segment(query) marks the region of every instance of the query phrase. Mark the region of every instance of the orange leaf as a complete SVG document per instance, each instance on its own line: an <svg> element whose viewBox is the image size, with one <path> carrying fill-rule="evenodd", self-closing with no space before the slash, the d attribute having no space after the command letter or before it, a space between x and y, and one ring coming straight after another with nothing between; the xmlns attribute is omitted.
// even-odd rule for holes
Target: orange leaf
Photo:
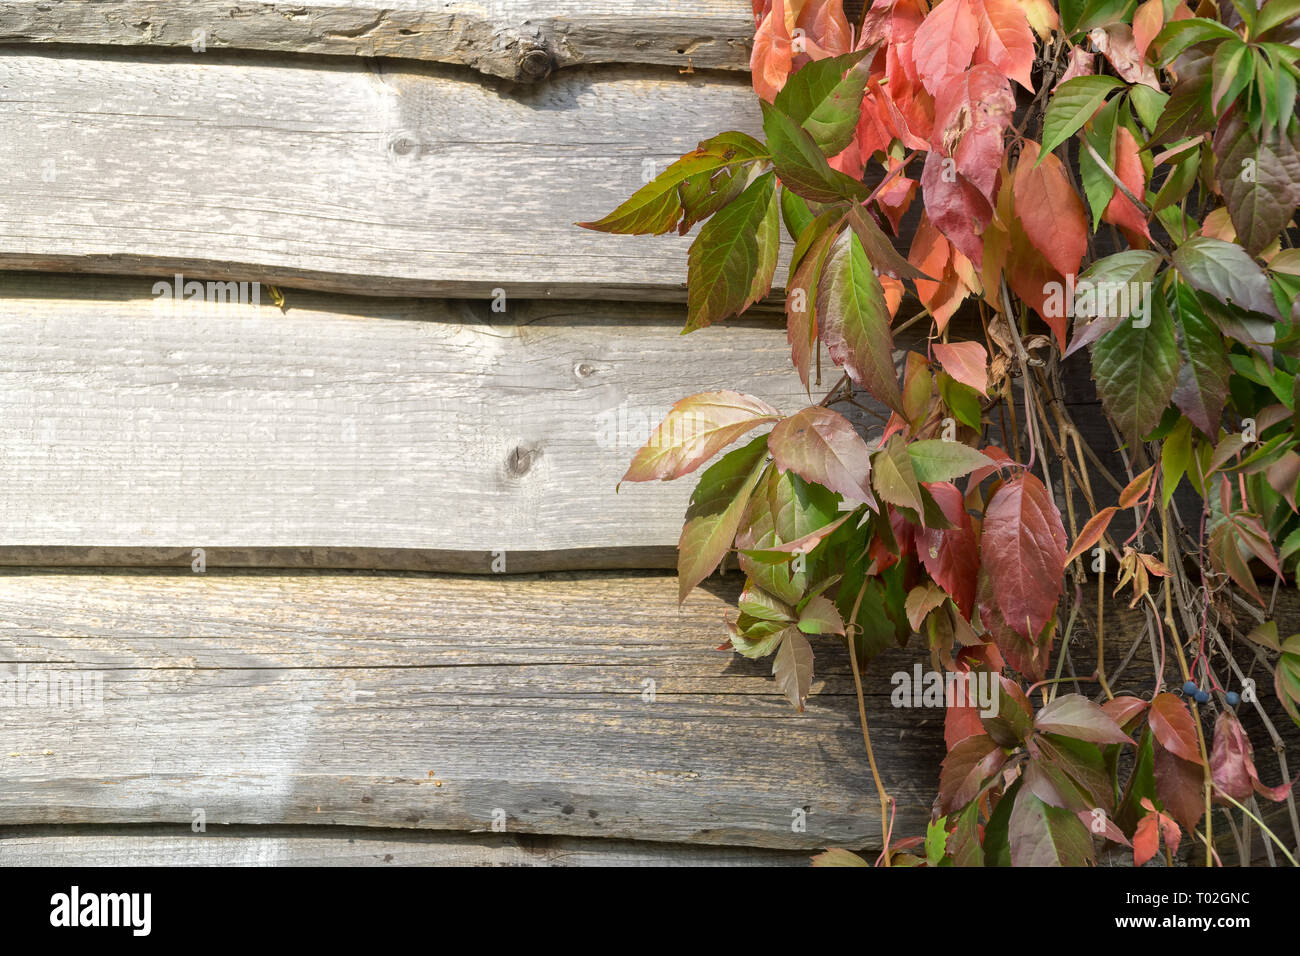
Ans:
<svg viewBox="0 0 1300 956"><path fill-rule="evenodd" d="M1139 475L1121 492L1119 503L1120 508L1130 508L1135 506L1149 489L1154 473L1155 466L1152 466Z"/></svg>
<svg viewBox="0 0 1300 956"><path fill-rule="evenodd" d="M979 22L970 0L946 0L932 10L916 32L913 51L917 71L926 90L936 96L949 80L964 73L971 64L972 58L979 43Z"/></svg>
<svg viewBox="0 0 1300 956"><path fill-rule="evenodd" d="M1085 210L1081 199L1069 183L1063 163L1055 154L1050 154L1038 165L1040 145L1026 139L1015 174L1013 190L1016 214L1028 237L1057 271L1064 275L1076 274L1086 251L1088 228Z"/></svg>
<svg viewBox="0 0 1300 956"><path fill-rule="evenodd" d="M847 53L852 47L852 33L843 9L843 0L809 0L799 13L798 24L804 31L809 52L817 59Z"/></svg>
<svg viewBox="0 0 1300 956"><path fill-rule="evenodd" d="M1035 42L1025 11L1017 0L985 0L979 9L979 44L974 55L975 61L991 63L1008 78L1014 80L1031 92L1034 92L1031 73L1035 57Z"/></svg>
<svg viewBox="0 0 1300 956"><path fill-rule="evenodd" d="M1133 32L1139 59L1145 59L1146 53L1152 41L1164 26L1164 5L1163 0L1146 0L1136 11L1133 18Z"/></svg>
<svg viewBox="0 0 1300 956"><path fill-rule="evenodd" d="M1181 759L1204 766L1199 749L1196 722L1182 701L1172 693L1160 693L1152 700L1148 717L1149 725L1156 740L1163 748Z"/></svg>
<svg viewBox="0 0 1300 956"><path fill-rule="evenodd" d="M1146 185L1145 172L1140 158L1138 142L1126 127L1119 126L1116 131L1115 158L1114 172L1135 197L1144 198ZM1102 217L1104 221L1114 224L1122 230L1132 245L1143 248L1151 237L1146 219L1129 198L1117 188Z"/></svg>
<svg viewBox="0 0 1300 956"><path fill-rule="evenodd" d="M1094 546L1101 538L1118 509L1112 505L1101 510L1087 522L1066 557L1067 565L1080 555Z"/></svg>
<svg viewBox="0 0 1300 956"><path fill-rule="evenodd" d="M751 70L754 89L761 99L771 103L783 87L792 69L792 43L786 20L785 0L774 0L772 8L756 32L751 57Z"/></svg>

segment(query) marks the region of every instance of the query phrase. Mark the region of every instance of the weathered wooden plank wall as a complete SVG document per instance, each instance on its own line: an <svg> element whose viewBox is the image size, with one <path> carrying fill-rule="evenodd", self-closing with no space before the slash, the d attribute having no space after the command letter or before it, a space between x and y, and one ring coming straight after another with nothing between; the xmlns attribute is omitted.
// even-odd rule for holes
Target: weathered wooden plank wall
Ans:
<svg viewBox="0 0 1300 956"><path fill-rule="evenodd" d="M754 23L744 3L697 0L484 0L477 2L430 2L426 0L391 0L364 2L229 3L218 0L21 0L0 3L0 43L78 44L247 50L412 59L468 66L489 75L530 83L545 78L553 69L586 64L654 64L684 68L747 70Z"/></svg>
<svg viewBox="0 0 1300 956"><path fill-rule="evenodd" d="M618 67L564 71L540 86L502 86L468 71L396 61L327 58L288 61L221 52L32 51L0 48L0 142L4 143L7 188L0 202L0 268L234 278L329 290L385 295L546 296L683 300L687 238L619 239L573 227L574 221L597 219L700 140L724 129L758 130L758 111L746 77Z"/></svg>
<svg viewBox="0 0 1300 956"><path fill-rule="evenodd" d="M746 70L753 18L747 0L222 3L215 0L0 0L0 271L0 648L0 696L66 679L101 692L94 707L0 706L0 863L134 863L791 864L826 845L878 846L881 819L861 745L848 663L832 641L817 643L817 681L807 714L793 714L760 663L715 650L736 578L712 579L679 610L669 568L691 482L614 488L645 429L682 395L727 385L792 410L809 400L790 371L781 327L762 315L681 339L687 238L608 238L572 226L606 212L657 170L713 132L760 125ZM942 719L888 706L888 676L924 654L915 648L876 663L867 701L886 785L899 802L895 833L921 833L937 781ZM153 286L183 278L280 284L287 306L226 304L164 303ZM124 565L189 566L202 547L206 574L144 572ZM190 832L194 809L205 811L208 833ZM504 811L507 833L490 833L495 809Z"/></svg>
<svg viewBox="0 0 1300 956"><path fill-rule="evenodd" d="M275 573L177 575L101 572L0 573L0 607L9 685L60 679L93 691L102 680L101 700L73 697L71 707L0 707L0 824L188 822L199 808L210 825L270 823L489 830L499 809L509 831L671 842L800 848L867 843L879 835L878 807L855 720L856 699L842 646L818 641L816 694L803 715L796 715L768 678L769 665L715 650L736 579L703 590L678 610L673 576L636 574L493 578ZM898 801L899 832L923 828L937 779L939 710L926 728L913 712L888 707L889 684L878 681L867 703L890 758L884 774ZM909 664L897 655L881 664L883 674ZM792 828L797 811L806 812L806 829Z"/></svg>
<svg viewBox="0 0 1300 956"><path fill-rule="evenodd" d="M143 562L190 564L192 547L213 548L213 564L250 563L268 549L313 549L315 564L487 572L500 549L511 572L560 567L671 566L691 481L617 487L630 458L674 402L688 394L725 385L755 394L792 413L810 400L788 363L784 335L774 323L757 320L730 323L689 338L679 335L685 311L676 306L519 301L498 315L484 302L339 297L290 290L285 314L265 299L259 307L164 301L152 298L149 279L61 278L0 274L0 348L10 359L0 367L0 451L12 473L0 503L0 553L7 562L37 560L34 549L58 549L53 560L66 560L91 547L90 561L137 549ZM288 550L276 562L303 563Z"/></svg>
<svg viewBox="0 0 1300 956"><path fill-rule="evenodd" d="M197 834L185 826L54 826L0 827L0 865L15 866L490 866L528 867L808 866L807 852L732 846L707 846L513 834L472 834L359 827L219 826Z"/></svg>

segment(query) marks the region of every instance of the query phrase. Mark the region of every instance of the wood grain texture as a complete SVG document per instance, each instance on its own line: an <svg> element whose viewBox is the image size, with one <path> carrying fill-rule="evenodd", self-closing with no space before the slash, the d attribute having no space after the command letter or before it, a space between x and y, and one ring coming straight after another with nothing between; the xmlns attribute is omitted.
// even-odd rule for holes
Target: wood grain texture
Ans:
<svg viewBox="0 0 1300 956"><path fill-rule="evenodd" d="M618 486L630 459L675 402L688 395L724 386L757 395L790 413L810 403L789 362L784 332L775 323L747 319L680 336L685 313L679 307L512 300L500 315L485 303L345 297L290 291L284 314L264 296L260 307L155 300L149 279L59 278L13 273L0 275L0 350L0 553L0 563L191 565L194 548L205 548L208 566L366 567L489 573L497 550L505 552L505 571L675 565L675 548L694 478Z"/></svg>
<svg viewBox="0 0 1300 956"><path fill-rule="evenodd" d="M754 28L751 5L744 0L499 0L440 2L397 0L272 3L203 0L12 0L0 3L0 44L76 44L181 48L197 52L227 49L354 56L394 57L467 66L493 76L526 82L541 80L553 69L586 64L649 64L747 71Z"/></svg>
<svg viewBox="0 0 1300 956"><path fill-rule="evenodd" d="M0 572L1 671L9 689L76 678L80 688L103 688L55 708L31 695L0 709L0 824L188 824L199 807L209 824L299 824L390 827L489 832L498 809L509 832L798 849L879 841L879 805L864 756L846 654L835 640L816 640L817 676L806 713L796 715L770 679L769 664L714 650L723 637L722 617L738 583L733 578L694 595L680 611L672 576L627 575L466 578L394 575L273 573L185 575ZM898 804L896 834L923 832L942 754L942 714L892 708L886 674L911 666L915 651L879 659L867 702L883 776ZM791 827L798 811L806 812L806 830Z"/></svg>
<svg viewBox="0 0 1300 956"><path fill-rule="evenodd" d="M573 225L603 216L699 141L727 129L759 131L758 103L745 77L628 68L574 69L541 86L512 88L440 66L331 58L273 62L233 53L139 55L102 49L50 51L43 55L0 49L0 134L7 186L0 200L0 268L236 279L380 295L548 296L683 300L688 237L613 237Z"/></svg>
<svg viewBox="0 0 1300 956"><path fill-rule="evenodd" d="M119 827L93 826L36 826L0 828L0 867L54 866L201 866L520 867L809 866L808 852L745 847L689 845L525 834L482 834L347 827L223 826L196 833L187 826L141 826Z"/></svg>

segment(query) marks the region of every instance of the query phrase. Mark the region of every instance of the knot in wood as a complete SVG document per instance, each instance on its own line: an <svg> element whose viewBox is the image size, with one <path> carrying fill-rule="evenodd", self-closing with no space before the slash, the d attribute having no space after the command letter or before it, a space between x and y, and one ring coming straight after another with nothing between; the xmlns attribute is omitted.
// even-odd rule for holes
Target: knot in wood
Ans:
<svg viewBox="0 0 1300 956"><path fill-rule="evenodd" d="M516 79L522 82L537 82L546 78L551 72L553 68L553 58L550 52L544 45L539 44L529 49L525 49L518 57Z"/></svg>
<svg viewBox="0 0 1300 956"><path fill-rule="evenodd" d="M530 471L536 458L540 456L540 449L529 449L518 445L509 453L506 464L507 470L513 477L522 477Z"/></svg>

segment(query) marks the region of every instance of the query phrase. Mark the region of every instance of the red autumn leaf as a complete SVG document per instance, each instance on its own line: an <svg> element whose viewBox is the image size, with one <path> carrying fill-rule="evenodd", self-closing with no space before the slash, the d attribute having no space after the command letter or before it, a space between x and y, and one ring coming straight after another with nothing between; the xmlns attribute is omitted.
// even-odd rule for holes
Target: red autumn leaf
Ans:
<svg viewBox="0 0 1300 956"><path fill-rule="evenodd" d="M966 511L962 494L952 483L929 483L925 486L934 498L953 528L944 530L926 528L916 531L916 541L919 557L932 579L952 597L963 617L969 620L973 611L979 564L977 541L971 517Z"/></svg>
<svg viewBox="0 0 1300 956"><path fill-rule="evenodd" d="M1156 795L1161 801L1168 813L1186 829L1191 832L1204 814L1205 805L1204 792L1204 772L1202 766L1180 758L1161 747L1156 746L1153 755L1153 772Z"/></svg>
<svg viewBox="0 0 1300 956"><path fill-rule="evenodd" d="M950 343L936 343L933 347L935 357L953 379L974 389L982 394L987 395L988 383L988 357L985 348L977 342L965 341Z"/></svg>
<svg viewBox="0 0 1300 956"><path fill-rule="evenodd" d="M1139 154L1139 145L1130 131L1126 127L1118 126L1116 132L1114 172L1135 197L1144 198L1146 185L1145 173ZM1145 218L1128 197L1117 188L1103 214L1103 221L1114 224L1124 232L1131 245L1138 248L1145 248L1150 236L1149 228Z"/></svg>
<svg viewBox="0 0 1300 956"><path fill-rule="evenodd" d="M934 138L940 154L954 159L957 172L976 186L990 203L994 201L999 170L1002 164L1005 134L1015 111L1015 99L1007 79L989 64L980 64L956 77L951 78L936 97Z"/></svg>
<svg viewBox="0 0 1300 956"><path fill-rule="evenodd" d="M1022 149L1014 180L1013 190L1016 215L1027 236L1056 270L1063 275L1076 275L1087 248L1088 223L1082 200L1068 180L1064 165L1055 154L1050 154L1039 164L1040 145L1027 139Z"/></svg>
<svg viewBox="0 0 1300 956"><path fill-rule="evenodd" d="M986 510L980 542L980 557L994 584L997 605L1008 625L1024 639L1035 641L1054 611L1061 590L1066 561L1067 539L1059 512L1048 491L1037 477L1027 472L1003 484L995 493Z"/></svg>
<svg viewBox="0 0 1300 956"><path fill-rule="evenodd" d="M1253 758L1253 746L1235 713L1224 710L1216 720L1213 745L1210 756L1210 764L1215 791L1241 803L1247 802L1255 791L1276 803L1286 799L1292 785L1286 782L1274 787L1265 786L1259 778Z"/></svg>
<svg viewBox="0 0 1300 956"><path fill-rule="evenodd" d="M933 151L927 154L922 174L922 185L925 209L931 222L953 245L978 267L983 261L983 243L981 235L992 221L992 206L976 186L956 171L954 162Z"/></svg>
<svg viewBox="0 0 1300 956"><path fill-rule="evenodd" d="M998 218L1006 230L991 231L987 247L992 250L989 265L994 266L1003 255L1006 280L1012 291L1037 312L1052 330L1061 348L1065 349L1067 330L1066 309L1060 307L1059 296L1053 294L1052 290L1065 288L1065 277L1056 269L1026 232L1014 202L1014 180L1008 176L999 195ZM988 282L997 282L995 275Z"/></svg>
<svg viewBox="0 0 1300 956"><path fill-rule="evenodd" d="M1007 754L988 735L974 735L966 738L953 747L941 764L939 801L942 812L950 814L962 808L977 796L983 783L995 773L1007 760Z"/></svg>
<svg viewBox="0 0 1300 956"><path fill-rule="evenodd" d="M1139 716L1145 713L1148 703L1140 698L1124 695L1112 699L1102 704L1102 709L1122 728Z"/></svg>
<svg viewBox="0 0 1300 956"><path fill-rule="evenodd" d="M927 15L916 32L913 52L919 77L926 90L935 96L954 77L959 76L970 66L979 41L979 22L970 0L944 0Z"/></svg>
<svg viewBox="0 0 1300 956"><path fill-rule="evenodd" d="M950 707L944 715L944 746L951 750L968 737L984 734L984 722L979 720L979 708L974 703L960 702ZM958 683L959 695L965 696L965 687Z"/></svg>
<svg viewBox="0 0 1300 956"><path fill-rule="evenodd" d="M1111 520L1118 509L1113 506L1108 506L1100 511L1087 522L1067 555L1066 562L1071 562L1081 554L1095 546L1106 530Z"/></svg>
<svg viewBox="0 0 1300 956"><path fill-rule="evenodd" d="M987 446L981 450L985 456L996 464L982 467L973 471L968 480L968 490L974 488L991 475L998 473L1005 466L1018 467L1017 463L1001 448L996 446Z"/></svg>
<svg viewBox="0 0 1300 956"><path fill-rule="evenodd" d="M1161 693L1152 700L1149 715L1149 724L1157 742L1165 749L1183 759L1196 764L1202 764L1195 720L1183 702L1172 693Z"/></svg>
<svg viewBox="0 0 1300 956"><path fill-rule="evenodd" d="M865 443L847 419L830 409L813 405L781 421L773 430L769 439L769 449L778 467L783 471L792 471L807 481L817 483L854 501L864 501L874 506L875 500L870 489L870 453Z"/></svg>
<svg viewBox="0 0 1300 956"><path fill-rule="evenodd" d="M792 69L793 59L791 39L786 22L785 0L774 0L772 7L756 31L750 65L754 89L761 99L771 103L784 86Z"/></svg>
<svg viewBox="0 0 1300 956"><path fill-rule="evenodd" d="M1035 42L1025 11L1018 0L985 0L978 8L979 30L979 42L974 57L976 62L987 62L998 68L1003 75L1019 83L1033 93L1031 72L1035 57Z"/></svg>

